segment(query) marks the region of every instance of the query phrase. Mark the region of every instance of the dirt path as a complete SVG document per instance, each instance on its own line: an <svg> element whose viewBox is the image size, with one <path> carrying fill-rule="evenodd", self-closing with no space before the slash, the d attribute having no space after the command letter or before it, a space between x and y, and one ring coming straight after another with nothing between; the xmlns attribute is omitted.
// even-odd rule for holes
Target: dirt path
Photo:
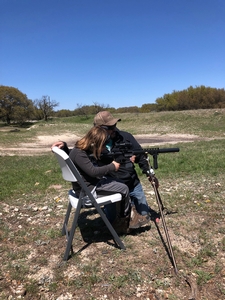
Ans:
<svg viewBox="0 0 225 300"><path fill-rule="evenodd" d="M81 137L73 135L66 134L68 135L42 136L38 136L34 143L22 143L18 145L18 147L2 148L0 147L0 156L9 155L7 156L16 155L39 155L43 153L47 153L50 149L52 144L57 141L66 141L69 147L73 147L76 140ZM181 142L191 142L203 140L209 140L211 139L201 138L196 135L177 134L163 135L150 134L146 135L136 135L134 136L142 147L153 147L160 146L165 144L169 144L174 145Z"/></svg>

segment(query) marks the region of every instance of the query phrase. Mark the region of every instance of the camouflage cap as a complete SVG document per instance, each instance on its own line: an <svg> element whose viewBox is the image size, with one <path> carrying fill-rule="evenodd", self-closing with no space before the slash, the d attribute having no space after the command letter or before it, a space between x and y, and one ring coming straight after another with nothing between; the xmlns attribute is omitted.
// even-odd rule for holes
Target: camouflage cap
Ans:
<svg viewBox="0 0 225 300"><path fill-rule="evenodd" d="M121 121L121 119L114 118L110 112L106 111L102 111L98 113L94 118L94 123L95 127L97 125L101 126L103 125L107 126L111 126L115 125L118 121Z"/></svg>

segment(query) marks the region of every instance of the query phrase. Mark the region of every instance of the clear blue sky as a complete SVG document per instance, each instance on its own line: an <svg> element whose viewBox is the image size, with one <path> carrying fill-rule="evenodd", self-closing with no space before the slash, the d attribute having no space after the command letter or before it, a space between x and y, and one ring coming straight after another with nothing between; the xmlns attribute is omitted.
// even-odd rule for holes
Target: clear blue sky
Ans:
<svg viewBox="0 0 225 300"><path fill-rule="evenodd" d="M195 86L203 85L216 88L225 88L225 0L219 0L0 0L0 85L12 86L17 88L32 100L41 99L44 94L61 104L55 110L62 109L74 110L78 105L90 105L97 103L111 106L116 108L127 106L140 106L147 103L154 103L157 98L173 91L187 89L190 85Z"/></svg>

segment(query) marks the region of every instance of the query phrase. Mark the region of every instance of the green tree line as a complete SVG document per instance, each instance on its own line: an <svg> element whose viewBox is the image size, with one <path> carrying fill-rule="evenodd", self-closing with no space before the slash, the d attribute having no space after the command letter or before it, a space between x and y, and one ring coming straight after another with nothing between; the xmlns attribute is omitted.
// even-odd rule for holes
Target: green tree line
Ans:
<svg viewBox="0 0 225 300"><path fill-rule="evenodd" d="M180 91L174 91L170 94L166 94L162 97L156 99L156 103L157 111L165 111L188 110L202 109L225 108L225 89L219 89L207 87L203 86L195 87L190 86L188 89Z"/></svg>
<svg viewBox="0 0 225 300"><path fill-rule="evenodd" d="M157 98L154 103L147 103L142 105L141 107L135 106L115 108L95 103L89 106L85 105L78 105L77 103L77 108L72 111L67 110L63 110L55 112L55 116L62 117L80 115L86 116L95 114L100 111L106 109L116 113L146 113L154 111L168 111L185 110L206 109L221 108L225 108L225 90L215 88L207 87L203 86L192 87L191 85L188 89L180 91L174 91L170 94L164 94L162 98Z"/></svg>
<svg viewBox="0 0 225 300"><path fill-rule="evenodd" d="M43 96L39 99L34 100L28 99L26 95L16 88L7 86L0 85L0 120L9 124L12 122L22 124L29 120L43 120L48 121L49 117L57 117L86 116L93 115L102 110L108 110L114 113L146 113L154 111L168 111L202 109L225 108L225 89L220 89L202 86L190 87L185 90L179 91L174 91L169 94L165 94L161 97L156 99L154 103L148 103L144 104L140 107L136 106L114 108L104 104L94 103L90 105L77 104L75 110L67 110L65 109L56 111L55 108L60 104L54 100L51 100L49 95Z"/></svg>

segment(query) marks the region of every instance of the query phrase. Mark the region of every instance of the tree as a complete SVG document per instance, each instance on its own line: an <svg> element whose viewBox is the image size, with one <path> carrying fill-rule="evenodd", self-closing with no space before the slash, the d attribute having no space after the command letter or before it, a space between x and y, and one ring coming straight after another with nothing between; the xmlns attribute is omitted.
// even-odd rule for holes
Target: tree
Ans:
<svg viewBox="0 0 225 300"><path fill-rule="evenodd" d="M143 104L139 110L139 112L144 113L146 113L151 112L156 110L156 104L154 103L151 103L147 104Z"/></svg>
<svg viewBox="0 0 225 300"><path fill-rule="evenodd" d="M0 118L8 124L10 124L12 120L13 121L23 124L26 120L32 117L34 113L34 109L33 102L27 98L26 94L24 94L16 88L8 86L5 86L1 85L0 88Z"/></svg>
<svg viewBox="0 0 225 300"><path fill-rule="evenodd" d="M42 98L34 101L36 107L39 113L41 113L42 117L46 121L48 121L48 119L53 112L53 109L59 105L59 103L54 100L50 100L50 97L46 95L47 96L42 96Z"/></svg>
<svg viewBox="0 0 225 300"><path fill-rule="evenodd" d="M77 107L74 111L75 116L76 115L85 116L87 119L88 117L88 115L94 115L101 111L106 110L110 110L110 109L109 105L100 104L96 102L93 102L93 105L87 106L89 105L78 104L77 102Z"/></svg>
<svg viewBox="0 0 225 300"><path fill-rule="evenodd" d="M85 116L87 120L89 111L89 106L80 104L77 103L77 107L75 111L75 115L81 116Z"/></svg>
<svg viewBox="0 0 225 300"><path fill-rule="evenodd" d="M117 113L139 113L139 108L136 106L131 106L129 107L121 107L116 110Z"/></svg>
<svg viewBox="0 0 225 300"><path fill-rule="evenodd" d="M92 114L96 114L101 111L108 110L109 110L109 105L102 104L96 103L98 102L93 102L93 109L94 109L92 113Z"/></svg>
<svg viewBox="0 0 225 300"><path fill-rule="evenodd" d="M73 111L71 111L67 109L64 109L54 112L54 117L60 117L58 118L63 117L72 117L74 115Z"/></svg>

